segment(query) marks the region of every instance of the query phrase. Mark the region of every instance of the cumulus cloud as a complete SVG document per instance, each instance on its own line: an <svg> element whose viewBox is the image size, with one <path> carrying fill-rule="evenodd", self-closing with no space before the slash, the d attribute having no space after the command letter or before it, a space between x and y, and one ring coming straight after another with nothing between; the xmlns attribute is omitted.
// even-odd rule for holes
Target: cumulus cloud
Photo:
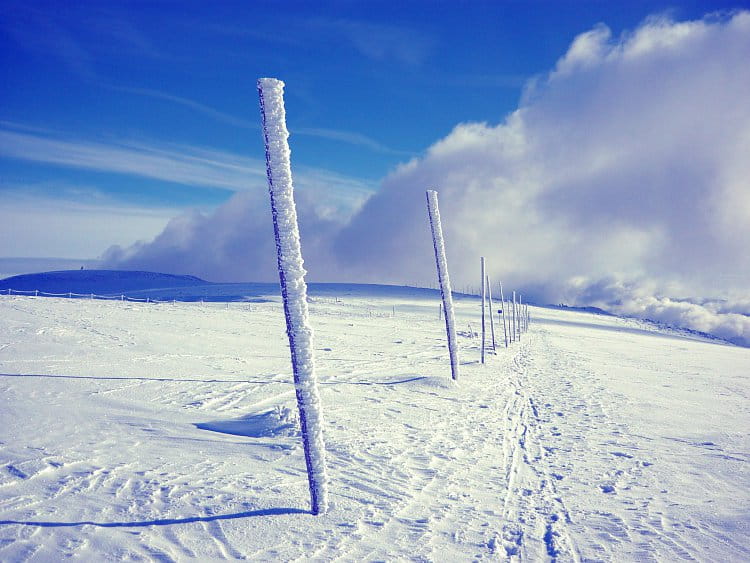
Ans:
<svg viewBox="0 0 750 563"><path fill-rule="evenodd" d="M139 242L129 247L113 246L102 256L105 265L126 269L155 271L171 273L188 273L212 281L277 281L276 251L267 193L259 191L237 192L230 200L209 215L195 210L186 212L171 220L162 233L149 243ZM333 260L328 251L328 242L341 226L340 220L329 218L325 209L313 201L303 190L296 194L301 234L306 265L313 276L337 276L330 268Z"/></svg>
<svg viewBox="0 0 750 563"><path fill-rule="evenodd" d="M746 103L750 86L750 12L741 12L686 22L651 17L635 30L615 38L604 24L576 37L551 71L527 83L518 109L496 124L463 122L419 157L399 167L346 225L329 223L318 232L315 212L307 215L312 256L321 261L312 271L357 281L434 283L434 266L425 209L424 189L438 189L452 277L458 286L474 283L481 254L487 257L490 275L542 302L597 305L626 314L643 316L747 340L747 318L727 300L721 308L684 300L689 297L712 295L750 285L750 187L750 104ZM257 231L257 241L244 229L242 253L267 244L268 230ZM191 229L204 223L220 227L225 210L212 217L186 222ZM231 203L249 215L237 225L257 219L245 203ZM134 260L155 246L147 245L134 254ZM257 278L250 267L241 279ZM216 263L217 272L225 271L227 264Z"/></svg>

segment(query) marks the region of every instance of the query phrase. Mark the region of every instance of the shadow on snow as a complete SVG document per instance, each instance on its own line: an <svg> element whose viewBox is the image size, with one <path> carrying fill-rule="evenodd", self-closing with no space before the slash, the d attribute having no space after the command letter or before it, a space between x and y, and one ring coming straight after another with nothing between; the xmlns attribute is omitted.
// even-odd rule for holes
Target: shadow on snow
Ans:
<svg viewBox="0 0 750 563"><path fill-rule="evenodd" d="M222 520L230 520L262 516L270 516L296 514L311 514L310 511L297 508L271 508L228 514L200 516L172 519L158 519L141 521L121 522L100 522L90 521L68 522L34 521L0 520L0 525L19 525L57 528L58 527L74 527L87 525L105 528L162 526L184 524L199 522L210 522Z"/></svg>

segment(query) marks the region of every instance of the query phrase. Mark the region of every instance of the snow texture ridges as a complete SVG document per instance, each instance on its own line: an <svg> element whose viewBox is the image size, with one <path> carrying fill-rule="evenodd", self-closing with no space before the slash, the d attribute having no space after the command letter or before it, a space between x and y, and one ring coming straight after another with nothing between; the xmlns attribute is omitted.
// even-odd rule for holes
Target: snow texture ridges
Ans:
<svg viewBox="0 0 750 563"><path fill-rule="evenodd" d="M276 241L279 274L291 352L297 401L300 414L300 422L304 445L313 514L325 513L327 509L327 478L320 401L317 385L313 347L313 334L308 318L307 293L295 203L293 196L293 188L283 94L284 82L271 78L261 78L258 83L266 151L267 172Z"/></svg>

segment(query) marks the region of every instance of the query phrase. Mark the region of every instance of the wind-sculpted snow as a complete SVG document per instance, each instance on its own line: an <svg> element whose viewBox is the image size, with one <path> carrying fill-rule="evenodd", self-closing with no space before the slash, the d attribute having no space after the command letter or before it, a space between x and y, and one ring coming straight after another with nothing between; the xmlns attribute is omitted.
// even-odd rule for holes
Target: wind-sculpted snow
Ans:
<svg viewBox="0 0 750 563"><path fill-rule="evenodd" d="M749 444L750 350L686 335L676 335L633 320L576 311L532 307L532 323L522 341L479 364L478 341L459 331L463 355L461 386L445 385L448 357L437 292L341 287L339 292L311 294L309 306L315 335L321 399L328 408L324 422L330 480L330 507L326 515L314 517L309 512L304 454L288 411L295 411L295 394L284 335L284 310L279 302L158 304L0 296L0 560L220 560L465 560L742 561L750 559L747 511ZM457 326L478 323L477 299L459 299L454 302Z"/></svg>

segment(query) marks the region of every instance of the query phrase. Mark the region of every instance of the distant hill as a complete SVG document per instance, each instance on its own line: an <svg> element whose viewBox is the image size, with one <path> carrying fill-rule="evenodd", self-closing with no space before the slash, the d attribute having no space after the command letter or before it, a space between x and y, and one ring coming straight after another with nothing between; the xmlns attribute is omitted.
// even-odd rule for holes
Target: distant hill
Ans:
<svg viewBox="0 0 750 563"><path fill-rule="evenodd" d="M97 270L65 270L13 276L0 280L0 291L10 289L21 291L32 291L37 290L50 293L83 293L114 294L144 290L200 286L205 285L211 285L211 283L193 276L176 275L139 271Z"/></svg>

